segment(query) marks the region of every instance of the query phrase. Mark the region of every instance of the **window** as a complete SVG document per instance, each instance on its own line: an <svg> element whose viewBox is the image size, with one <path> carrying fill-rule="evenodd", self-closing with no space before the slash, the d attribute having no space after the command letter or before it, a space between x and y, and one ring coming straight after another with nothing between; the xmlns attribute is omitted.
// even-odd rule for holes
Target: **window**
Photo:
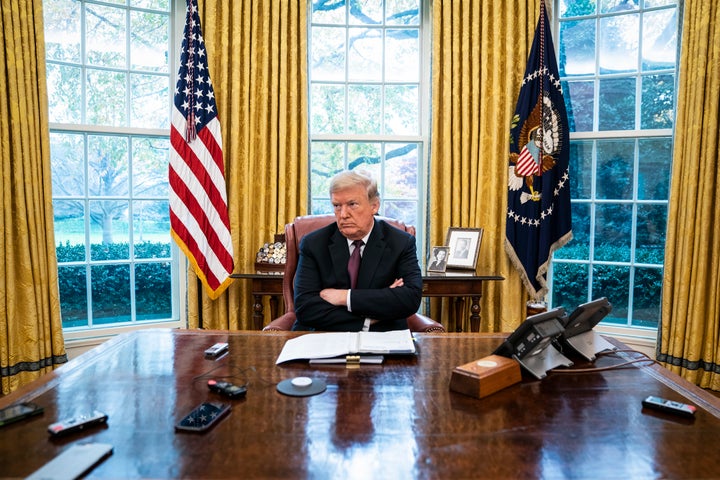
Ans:
<svg viewBox="0 0 720 480"><path fill-rule="evenodd" d="M177 249L172 246L169 232L167 167L168 163L171 80L171 0L47 0L43 2L45 28L54 214L63 328L76 330L136 324L151 321L177 321L179 317L179 263Z"/></svg>
<svg viewBox="0 0 720 480"><path fill-rule="evenodd" d="M311 213L332 213L328 190L330 178L340 170L361 168L371 171L377 180L382 200L381 214L398 219L417 227L423 224L423 170L427 139L425 76L423 53L422 5L420 0L379 0L370 2L320 1L312 2L309 55L310 107L310 179Z"/></svg>
<svg viewBox="0 0 720 480"><path fill-rule="evenodd" d="M657 328L659 321L672 152L678 25L678 8L676 0L616 0L582 1L559 0L559 66L571 129L571 189L574 239L554 254L551 297L553 305L573 306L606 295L614 308L605 322L620 326Z"/></svg>

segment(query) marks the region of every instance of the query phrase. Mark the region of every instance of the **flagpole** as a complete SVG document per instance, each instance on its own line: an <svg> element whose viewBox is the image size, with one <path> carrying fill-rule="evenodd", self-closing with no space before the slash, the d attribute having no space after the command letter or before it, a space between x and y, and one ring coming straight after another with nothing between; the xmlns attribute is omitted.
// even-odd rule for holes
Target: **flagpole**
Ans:
<svg viewBox="0 0 720 480"><path fill-rule="evenodd" d="M542 161L544 153L544 132L545 110L544 91L545 59L545 0L541 0L540 7L540 57L539 61L540 71L540 82L539 86L540 90L540 100L541 104L540 109L540 119L539 138L540 142L539 157L539 167L536 176L540 177L542 174Z"/></svg>

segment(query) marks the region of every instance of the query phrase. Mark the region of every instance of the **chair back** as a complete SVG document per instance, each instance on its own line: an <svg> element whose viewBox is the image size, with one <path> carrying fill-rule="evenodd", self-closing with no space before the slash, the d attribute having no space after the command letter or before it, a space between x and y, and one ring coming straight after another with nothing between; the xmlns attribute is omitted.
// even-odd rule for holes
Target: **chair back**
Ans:
<svg viewBox="0 0 720 480"><path fill-rule="evenodd" d="M299 257L299 246L303 237L307 234L335 222L336 218L334 214L322 214L320 215L309 215L296 217L293 222L285 225L286 257L286 262L284 271L283 286L283 296L285 304L285 312L294 311L294 279ZM412 235L415 236L416 232L415 226L407 225L403 221L380 216L376 216L375 218L386 222L391 225Z"/></svg>

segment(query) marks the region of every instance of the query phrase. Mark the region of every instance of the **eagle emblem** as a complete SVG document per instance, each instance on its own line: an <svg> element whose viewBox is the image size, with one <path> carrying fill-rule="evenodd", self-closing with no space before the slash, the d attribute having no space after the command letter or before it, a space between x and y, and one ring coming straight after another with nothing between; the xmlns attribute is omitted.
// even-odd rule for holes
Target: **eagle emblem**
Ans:
<svg viewBox="0 0 720 480"><path fill-rule="evenodd" d="M510 152L509 179L508 187L512 191L520 190L524 183L528 188L530 193L522 192L520 200L522 204L528 201L540 201L542 193L534 188L535 177L539 177L554 167L556 162L555 157L559 154L562 144L561 120L558 112L554 107L552 101L548 95L541 96L521 127L518 142L522 147L519 153Z"/></svg>

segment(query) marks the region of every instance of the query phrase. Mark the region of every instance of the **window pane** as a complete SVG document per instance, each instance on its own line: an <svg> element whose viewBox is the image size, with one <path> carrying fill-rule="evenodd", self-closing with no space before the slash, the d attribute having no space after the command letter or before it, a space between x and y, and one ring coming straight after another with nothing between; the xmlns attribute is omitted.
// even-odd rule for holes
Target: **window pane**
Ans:
<svg viewBox="0 0 720 480"><path fill-rule="evenodd" d="M382 80L382 29L348 28L349 39L348 60L348 81L373 81L378 82Z"/></svg>
<svg viewBox="0 0 720 480"><path fill-rule="evenodd" d="M171 266L169 262L156 262L154 263L144 263L136 265L135 270L135 281L136 287L135 292L136 318L139 320L149 320L167 318L171 317L172 313L172 309L171 300L172 296L171 281Z"/></svg>
<svg viewBox="0 0 720 480"><path fill-rule="evenodd" d="M81 68L47 63L47 71L49 114L49 121L57 123L69 123L76 124L81 123L82 99L81 90Z"/></svg>
<svg viewBox="0 0 720 480"><path fill-rule="evenodd" d="M127 196L129 192L128 175L128 138L119 136L106 136L88 135L89 195L99 197L108 197Z"/></svg>
<svg viewBox="0 0 720 480"><path fill-rule="evenodd" d="M633 184L634 140L607 140L597 142L597 168L596 177L597 199L633 199Z"/></svg>
<svg viewBox="0 0 720 480"><path fill-rule="evenodd" d="M386 31L385 50L385 81L392 82L418 82L420 73L419 70L419 31L416 29L389 29Z"/></svg>
<svg viewBox="0 0 720 480"><path fill-rule="evenodd" d="M609 323L626 325L628 316L630 273L630 268L626 266L602 265L595 265L593 271L592 298L607 297L612 306L612 312L603 320Z"/></svg>
<svg viewBox="0 0 720 480"><path fill-rule="evenodd" d="M621 79L604 79L600 81L599 105L603 106L599 110L599 130L630 130L635 128L635 103L636 99L635 88L636 81L635 78L625 78Z"/></svg>
<svg viewBox="0 0 720 480"><path fill-rule="evenodd" d="M386 144L387 151L385 161L385 190L384 194L386 198L406 198L415 199L418 195L417 189L419 164L418 153L418 144L412 143L407 144ZM415 222L414 216L412 222Z"/></svg>
<svg viewBox="0 0 720 480"><path fill-rule="evenodd" d="M380 164L381 158L381 143L365 143L351 142L347 144L348 154L348 169L354 169L364 165ZM376 180L380 180L377 177Z"/></svg>
<svg viewBox="0 0 720 480"><path fill-rule="evenodd" d="M128 265L96 265L91 267L92 285L92 301L93 323L97 325L127 322L131 320L130 292L130 278Z"/></svg>
<svg viewBox="0 0 720 480"><path fill-rule="evenodd" d="M345 130L344 124L345 118L345 104L344 95L345 91L343 87L331 85L313 84L311 87L311 100L312 104L311 117L311 133L315 134L328 133L343 133Z"/></svg>
<svg viewBox="0 0 720 480"><path fill-rule="evenodd" d="M573 239L560 249L554 252L554 258L561 259L566 259L589 260L590 256L589 253L591 222L591 208L589 203L578 203L572 202L572 225Z"/></svg>
<svg viewBox="0 0 720 480"><path fill-rule="evenodd" d="M420 25L420 20L419 12L420 6L418 0L386 0L386 23L389 25Z"/></svg>
<svg viewBox="0 0 720 480"><path fill-rule="evenodd" d="M647 8L659 6L675 5L677 4L677 0L645 0L645 7Z"/></svg>
<svg viewBox="0 0 720 480"><path fill-rule="evenodd" d="M579 2L576 0L559 0L559 8L561 17L565 18L579 16L590 15L595 13L595 2Z"/></svg>
<svg viewBox="0 0 720 480"><path fill-rule="evenodd" d="M143 128L169 128L170 113L168 76L146 75L130 74L131 108L131 126Z"/></svg>
<svg viewBox="0 0 720 480"><path fill-rule="evenodd" d="M637 0L632 1L624 0L599 0L600 8L600 13L607 13L620 11L627 10L637 10Z"/></svg>
<svg viewBox="0 0 720 480"><path fill-rule="evenodd" d="M552 305L563 306L570 308L587 302L589 277L587 264L567 263L555 263L553 266L553 272Z"/></svg>
<svg viewBox="0 0 720 480"><path fill-rule="evenodd" d="M79 201L65 200L57 200L53 201L54 217L55 240L57 245L56 254L59 263L85 261L86 257L85 244L85 226L84 207L83 202Z"/></svg>
<svg viewBox="0 0 720 480"><path fill-rule="evenodd" d="M375 25L382 23L382 18L383 0L352 0L348 23L352 25L360 24Z"/></svg>
<svg viewBox="0 0 720 480"><path fill-rule="evenodd" d="M592 194L592 188L593 168L592 163L593 145L593 141L570 141L569 169L571 173L570 178L570 191L572 199L590 199ZM574 221L573 223L573 231L574 229Z"/></svg>
<svg viewBox="0 0 720 480"><path fill-rule="evenodd" d="M590 75L595 73L596 64L595 59L595 44L596 40L595 23L594 19L575 21L564 22L560 24L560 47L559 67L561 76L582 75Z"/></svg>
<svg viewBox="0 0 720 480"><path fill-rule="evenodd" d="M628 204L598 204L596 208L595 241L594 259L599 261L630 262L631 229L632 221L632 205Z"/></svg>
<svg viewBox="0 0 720 480"><path fill-rule="evenodd" d="M601 18L600 22L601 36L600 34L599 64L601 73L612 73L636 71L638 67L638 47L639 17L636 13L631 15L623 15Z"/></svg>
<svg viewBox="0 0 720 480"><path fill-rule="evenodd" d="M340 142L323 142L315 141L311 143L311 163L313 167L311 170L311 196L314 197L318 196L329 197L329 179L336 173L344 169L345 163L344 144Z"/></svg>
<svg viewBox="0 0 720 480"><path fill-rule="evenodd" d="M130 5L136 7L151 9L166 11L169 11L170 7L170 0L130 0Z"/></svg>
<svg viewBox="0 0 720 480"><path fill-rule="evenodd" d="M133 228L134 254L135 258L143 259L156 258L170 258L171 254L170 247L171 242L170 235L169 205L168 201L134 201L133 206L133 219L132 224Z"/></svg>
<svg viewBox="0 0 720 480"><path fill-rule="evenodd" d="M329 199L312 199L312 207L311 214L315 215L324 214L329 214L334 212L331 203Z"/></svg>
<svg viewBox="0 0 720 480"><path fill-rule="evenodd" d="M641 129L657 129L672 128L674 117L674 75L654 75L642 77Z"/></svg>
<svg viewBox="0 0 720 480"><path fill-rule="evenodd" d="M85 191L84 136L80 134L50 132L50 142L52 162L52 174L53 196L68 197L66 196L84 197Z"/></svg>
<svg viewBox="0 0 720 480"><path fill-rule="evenodd" d="M389 135L419 135L419 92L417 86L387 86L385 90L385 133Z"/></svg>
<svg viewBox="0 0 720 480"><path fill-rule="evenodd" d="M76 2L69 2L65 0L43 0L42 4L45 28L45 43L47 60L64 61L77 63L81 62L80 4Z"/></svg>
<svg viewBox="0 0 720 480"><path fill-rule="evenodd" d="M633 292L633 324L638 326L645 327L657 328L659 324L661 315L662 279L662 268L637 268L635 271L635 286Z"/></svg>
<svg viewBox="0 0 720 480"><path fill-rule="evenodd" d="M563 90L568 116L570 131L585 132L593 131L594 90L594 81L575 81L573 82L563 82Z"/></svg>
<svg viewBox="0 0 720 480"><path fill-rule="evenodd" d="M127 216L129 205L128 201L116 200L90 200L89 204L90 214L90 239L91 261L129 259L129 234L127 220Z"/></svg>
<svg viewBox="0 0 720 480"><path fill-rule="evenodd" d="M159 72L168 72L169 54L168 56L169 35L167 15L133 11L130 15L131 41L131 61L130 68Z"/></svg>
<svg viewBox="0 0 720 480"><path fill-rule="evenodd" d="M313 81L345 81L345 28L319 27L313 27L311 35L312 37L311 65L310 74Z"/></svg>
<svg viewBox="0 0 720 480"><path fill-rule="evenodd" d="M344 0L339 0L341 1L328 3L324 2L312 2L312 22L322 24L344 24L346 21L346 4ZM313 32L319 27L312 27Z"/></svg>
<svg viewBox="0 0 720 480"><path fill-rule="evenodd" d="M359 85L359 86L348 86L348 106L349 110L348 121L348 133L353 134L379 134L381 131L380 119L381 119L381 86Z"/></svg>
<svg viewBox="0 0 720 480"><path fill-rule="evenodd" d="M86 8L86 52L88 64L106 67L126 67L126 9L87 3Z"/></svg>
<svg viewBox="0 0 720 480"><path fill-rule="evenodd" d="M383 210L384 216L400 220L409 225L414 225L418 217L417 204L416 202L389 200L383 201Z"/></svg>
<svg viewBox="0 0 720 480"><path fill-rule="evenodd" d="M641 139L638 141L639 149L639 163L638 198L644 200L669 200L670 177L672 162L672 138L659 138L657 139Z"/></svg>
<svg viewBox="0 0 720 480"><path fill-rule="evenodd" d="M143 138L133 138L132 143L132 158L133 172L132 177L133 193L135 197L141 196L146 197L166 198L169 194L168 186L167 167L168 162L169 142L167 138L145 137Z"/></svg>
<svg viewBox="0 0 720 480"><path fill-rule="evenodd" d="M665 236L667 216L667 206L652 204L650 205L643 204L638 205L637 222L637 236L635 254L635 261L641 263L646 263L662 265L664 258Z"/></svg>
<svg viewBox="0 0 720 480"><path fill-rule="evenodd" d="M61 307L62 324L63 328L88 326L87 284L86 273L86 268L83 266L58 266L59 295L62 300ZM65 248L60 246L57 248L59 262L61 258L65 258Z"/></svg>
<svg viewBox="0 0 720 480"><path fill-rule="evenodd" d="M88 69L87 76L87 123L97 125L126 126L126 73Z"/></svg>
<svg viewBox="0 0 720 480"><path fill-rule="evenodd" d="M674 69L676 63L677 49L677 8L660 10L648 12L644 14L643 21L643 70L670 69Z"/></svg>

